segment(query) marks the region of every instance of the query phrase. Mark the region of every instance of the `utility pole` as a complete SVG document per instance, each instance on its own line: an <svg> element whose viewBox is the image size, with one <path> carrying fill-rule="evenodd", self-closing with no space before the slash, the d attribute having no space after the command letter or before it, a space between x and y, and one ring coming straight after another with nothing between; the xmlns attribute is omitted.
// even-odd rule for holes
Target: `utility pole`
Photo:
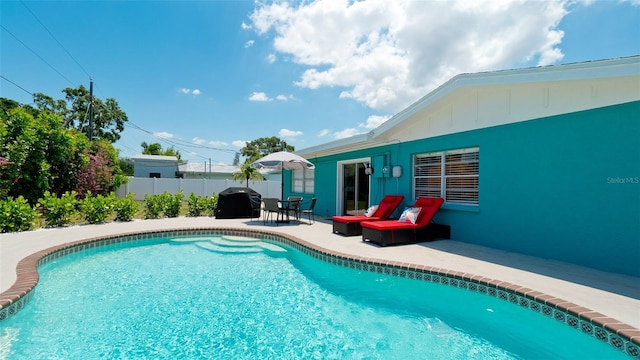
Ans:
<svg viewBox="0 0 640 360"><path fill-rule="evenodd" d="M211 179L212 173L211 158L209 158L209 179Z"/></svg>
<svg viewBox="0 0 640 360"><path fill-rule="evenodd" d="M89 116L88 135L89 141L92 141L93 137L93 82L91 77L90 79L90 83L89 104Z"/></svg>

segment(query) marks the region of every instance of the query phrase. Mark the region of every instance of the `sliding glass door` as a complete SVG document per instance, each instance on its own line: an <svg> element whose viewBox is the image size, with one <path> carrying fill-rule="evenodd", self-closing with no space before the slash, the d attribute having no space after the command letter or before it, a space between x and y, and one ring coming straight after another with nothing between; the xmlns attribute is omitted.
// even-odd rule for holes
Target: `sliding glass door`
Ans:
<svg viewBox="0 0 640 360"><path fill-rule="evenodd" d="M340 170L341 170L341 192L342 214L345 215L361 215L368 208L369 202L369 176L366 175L364 171L365 167L363 161L347 163L342 163Z"/></svg>

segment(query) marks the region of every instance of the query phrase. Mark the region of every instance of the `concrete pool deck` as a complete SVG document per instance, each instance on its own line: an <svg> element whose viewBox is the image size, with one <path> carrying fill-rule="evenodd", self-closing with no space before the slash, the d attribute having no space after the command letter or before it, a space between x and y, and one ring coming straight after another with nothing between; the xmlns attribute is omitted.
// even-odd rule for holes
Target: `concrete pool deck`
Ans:
<svg viewBox="0 0 640 360"><path fill-rule="evenodd" d="M409 245L382 247L361 241L361 236L346 237L332 233L331 221L320 220L310 225L303 219L301 223L283 224L278 226L255 219L217 219L206 217L191 218L180 217L155 220L136 220L126 223L114 222L96 225L81 225L62 228L41 229L19 233L0 234L0 295L16 282L16 267L19 261L31 254L58 245L91 238L138 232L195 228L227 228L268 231L296 237L332 252L336 252L384 261L427 266L481 276L522 286L576 304L640 330L640 278L601 271L566 263L527 256L450 240L442 240Z"/></svg>

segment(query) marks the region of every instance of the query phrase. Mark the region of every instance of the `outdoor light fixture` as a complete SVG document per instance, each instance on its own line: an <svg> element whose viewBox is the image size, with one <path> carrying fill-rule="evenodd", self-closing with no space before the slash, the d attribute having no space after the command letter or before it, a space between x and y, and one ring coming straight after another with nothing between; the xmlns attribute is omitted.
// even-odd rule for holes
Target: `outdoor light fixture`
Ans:
<svg viewBox="0 0 640 360"><path fill-rule="evenodd" d="M364 169L365 174L368 175L372 175L374 169L372 168L370 163L364 163L365 168Z"/></svg>

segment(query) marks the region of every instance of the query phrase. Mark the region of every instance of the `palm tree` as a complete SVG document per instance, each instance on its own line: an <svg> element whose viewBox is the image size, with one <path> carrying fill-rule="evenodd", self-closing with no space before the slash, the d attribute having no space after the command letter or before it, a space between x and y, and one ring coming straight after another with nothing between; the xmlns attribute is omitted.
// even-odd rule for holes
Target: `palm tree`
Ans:
<svg viewBox="0 0 640 360"><path fill-rule="evenodd" d="M247 160L240 166L240 170L233 173L233 180L239 180L246 179L246 187L248 187L249 180L258 181L262 181L263 177L261 173L255 168L251 167L251 161Z"/></svg>

